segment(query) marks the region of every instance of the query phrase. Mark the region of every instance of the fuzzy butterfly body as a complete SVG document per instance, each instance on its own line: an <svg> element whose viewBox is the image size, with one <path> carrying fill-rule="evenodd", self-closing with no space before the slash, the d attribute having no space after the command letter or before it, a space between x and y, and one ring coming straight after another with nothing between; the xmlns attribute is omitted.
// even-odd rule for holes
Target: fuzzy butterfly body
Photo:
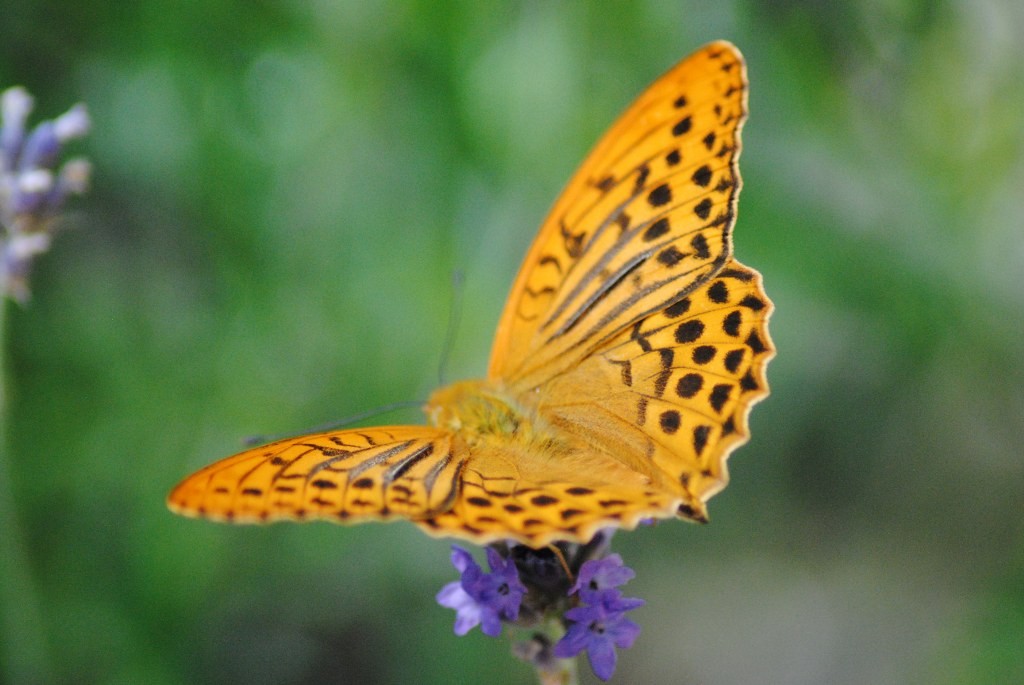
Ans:
<svg viewBox="0 0 1024 685"><path fill-rule="evenodd" d="M758 273L733 259L731 238L740 183L737 163L747 98L745 67L739 51L727 42L712 42L662 76L630 106L589 155L551 210L522 266L500 320L486 380L460 382L435 391L425 406L429 426L396 426L340 430L282 440L224 459L190 476L171 493L168 505L180 514L237 522L321 519L342 523L408 519L429 533L464 538L479 543L511 539L537 548L555 541L585 542L604 526L632 528L644 519L675 517L706 521L705 502L727 484L726 457L749 437L747 418L751 406L768 394L764 368L774 352L766 327L771 307Z"/></svg>

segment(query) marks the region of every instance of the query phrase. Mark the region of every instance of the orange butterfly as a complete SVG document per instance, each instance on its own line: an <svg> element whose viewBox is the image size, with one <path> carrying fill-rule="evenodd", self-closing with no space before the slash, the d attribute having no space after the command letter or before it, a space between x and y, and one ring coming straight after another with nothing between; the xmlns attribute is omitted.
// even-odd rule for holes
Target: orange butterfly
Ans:
<svg viewBox="0 0 1024 685"><path fill-rule="evenodd" d="M177 513L239 523L320 519L339 523L407 519L432 535L461 537L480 544L509 539L537 548L555 541L587 542L602 527L634 528L642 519L674 517L706 521L705 502L727 484L726 457L749 437L747 418L751 406L768 394L764 368L775 352L765 327L772 308L758 273L733 259L731 237L741 183L737 163L747 100L746 66L737 48L725 41L703 47L668 71L634 102L595 147L552 208L518 274L498 326L486 379L459 382L435 391L424 406L430 426L392 426L331 431L281 440L225 459L192 474L172 491L168 504Z"/></svg>

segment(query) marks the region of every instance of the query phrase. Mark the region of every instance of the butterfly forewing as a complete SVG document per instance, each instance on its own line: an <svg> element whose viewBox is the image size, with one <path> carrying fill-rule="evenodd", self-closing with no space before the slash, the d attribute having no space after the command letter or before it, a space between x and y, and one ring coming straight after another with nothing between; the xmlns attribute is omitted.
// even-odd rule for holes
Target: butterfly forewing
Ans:
<svg viewBox="0 0 1024 685"><path fill-rule="evenodd" d="M450 507L457 493L462 462L451 450L451 436L432 427L401 426L329 432L282 440L237 454L204 468L178 485L169 497L169 504L177 513L238 522L258 522L285 519L327 519L339 522L357 522L362 520L428 516Z"/></svg>
<svg viewBox="0 0 1024 685"><path fill-rule="evenodd" d="M742 57L732 45L717 41L694 53L660 78L631 105L589 155L550 212L519 273L501 319L491 357L490 376L526 390L578 362L620 330L691 292L714 275L731 255L730 235L740 183L737 165L740 130L746 115L746 74Z"/></svg>
<svg viewBox="0 0 1024 685"><path fill-rule="evenodd" d="M611 525L633 528L642 519L673 510L675 495L669 490L650 487L645 478L596 453L564 453L552 464L550 454L525 449L514 440L471 447L456 436L425 427L386 427L324 433L282 440L218 461L187 478L172 491L168 503L176 513L238 523L258 523L282 520L326 520L338 523L356 523L372 520L410 519L431 535L460 537L480 544L511 539L537 547L556 540L587 541L598 529ZM590 471L581 473L579 461L589 462Z"/></svg>

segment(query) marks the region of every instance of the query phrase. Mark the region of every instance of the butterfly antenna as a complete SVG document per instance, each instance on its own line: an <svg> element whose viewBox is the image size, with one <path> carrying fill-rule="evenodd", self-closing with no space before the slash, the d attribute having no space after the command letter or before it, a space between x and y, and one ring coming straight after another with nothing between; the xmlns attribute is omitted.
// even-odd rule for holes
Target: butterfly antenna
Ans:
<svg viewBox="0 0 1024 685"><path fill-rule="evenodd" d="M245 446L250 447L298 435L319 433L348 427L355 423L397 410L422 406L423 401L401 401L382 406L377 408L354 414L342 419L311 427L297 433L287 433L249 436L243 439Z"/></svg>
<svg viewBox="0 0 1024 685"><path fill-rule="evenodd" d="M446 385L447 368L454 342L460 323L464 290L463 284L464 280L462 272L455 269L452 274L452 289L447 328L438 368L438 375L439 385Z"/></svg>

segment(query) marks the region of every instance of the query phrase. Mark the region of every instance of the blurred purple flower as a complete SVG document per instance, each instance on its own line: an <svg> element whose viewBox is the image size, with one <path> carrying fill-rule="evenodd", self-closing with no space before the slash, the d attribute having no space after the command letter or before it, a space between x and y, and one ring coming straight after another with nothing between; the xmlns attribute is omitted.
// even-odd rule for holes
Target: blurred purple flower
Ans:
<svg viewBox="0 0 1024 685"><path fill-rule="evenodd" d="M57 219L69 195L85 193L92 168L85 159L71 159L57 169L63 145L68 141L85 136L90 127L90 120L84 105L78 104L54 120L42 122L26 134L26 123L33 106L33 99L23 87L13 87L0 93L0 297L5 296L24 302L28 297L28 274L34 258L49 249Z"/></svg>
<svg viewBox="0 0 1024 685"><path fill-rule="evenodd" d="M448 584L437 594L436 599L439 605L456 610L454 632L458 635L464 635L475 626L479 624L483 633L493 637L499 636L502 629L502 620L515 621L518 617L520 604L527 590L520 580L513 560L503 558L494 548L485 548L491 573L485 573L468 552L457 546L452 547L451 562L461 574L461 579Z"/></svg>

